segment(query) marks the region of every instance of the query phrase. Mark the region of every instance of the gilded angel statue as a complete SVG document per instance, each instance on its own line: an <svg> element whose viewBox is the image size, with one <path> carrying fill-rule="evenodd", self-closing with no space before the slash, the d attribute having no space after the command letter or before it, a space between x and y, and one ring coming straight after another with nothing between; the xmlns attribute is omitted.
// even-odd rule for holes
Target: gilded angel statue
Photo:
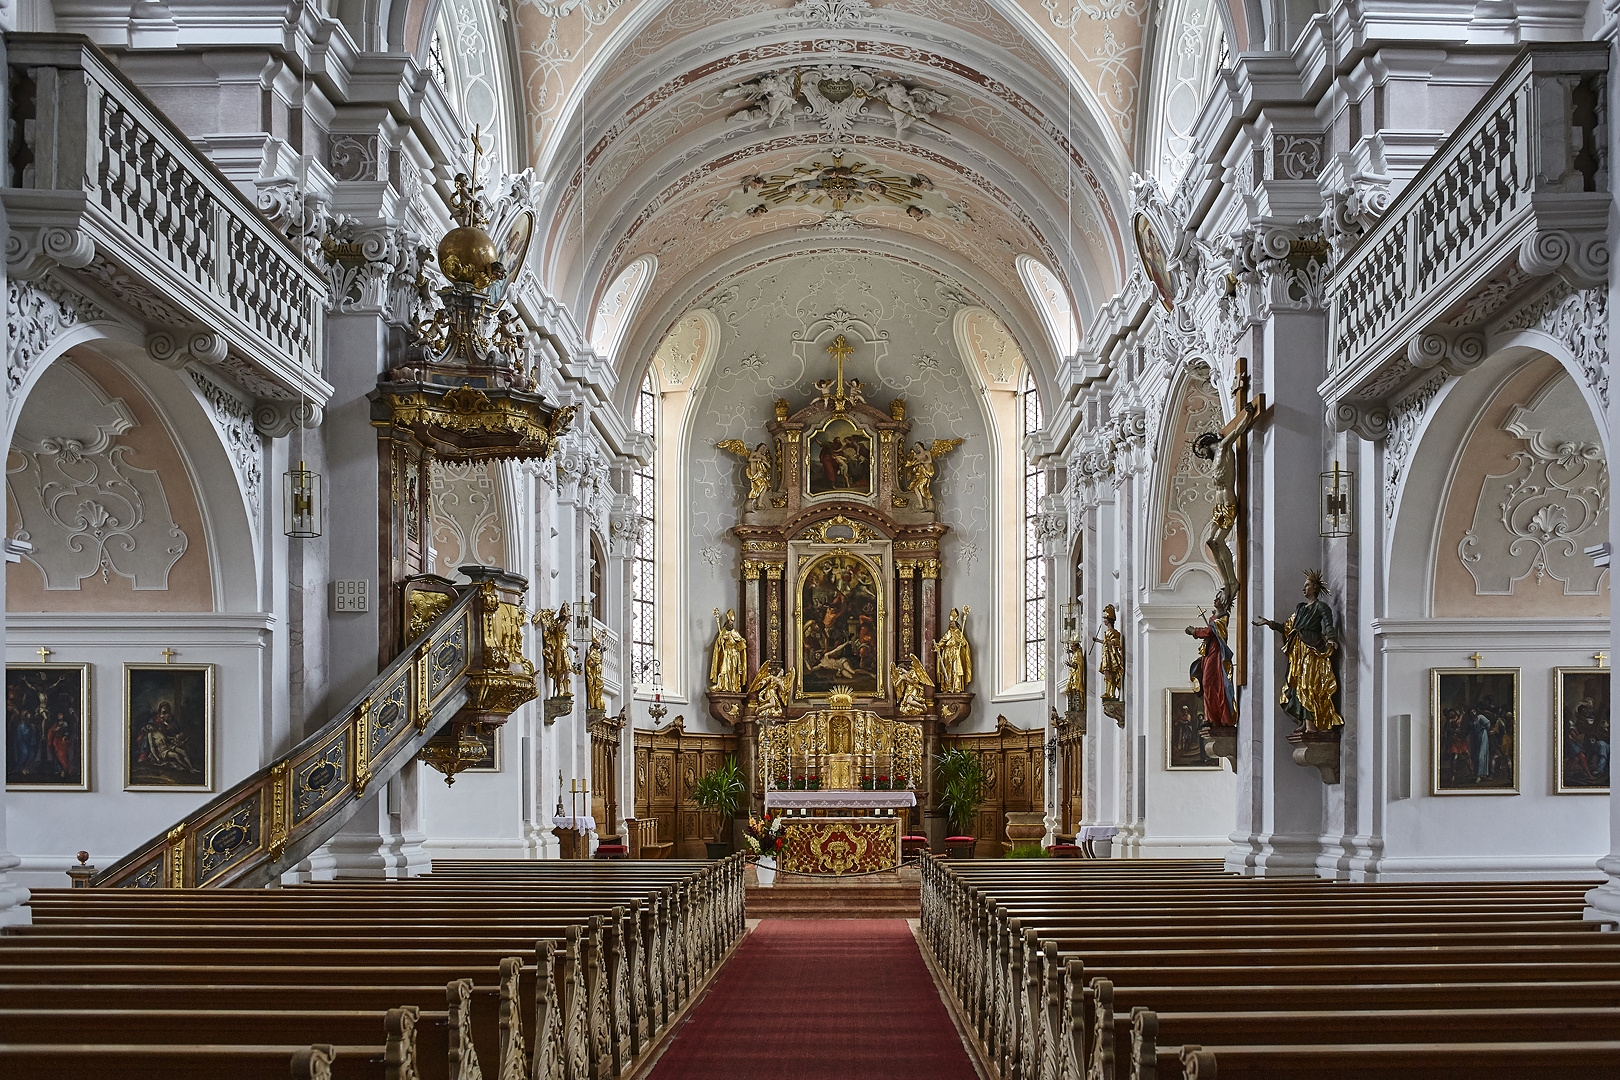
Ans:
<svg viewBox="0 0 1620 1080"><path fill-rule="evenodd" d="M755 509L760 508L764 494L769 490L771 482L771 463L768 444L761 442L751 452L741 439L727 439L715 443L718 448L745 459L745 473L750 485L748 500Z"/></svg>
<svg viewBox="0 0 1620 1080"><path fill-rule="evenodd" d="M900 716L921 716L928 712L928 702L925 696L925 689L935 686L918 657L912 655L909 659L909 666L891 663L891 679L894 685L896 701L896 714Z"/></svg>
<svg viewBox="0 0 1620 1080"><path fill-rule="evenodd" d="M753 714L756 719L779 719L784 716L788 698L792 695L796 679L796 671L792 668L783 668L775 661L768 661L760 667L748 689L748 693L755 696Z"/></svg>
<svg viewBox="0 0 1620 1080"><path fill-rule="evenodd" d="M919 509L933 509L933 500L931 492L931 483L936 471L935 460L959 446L965 440L958 439L935 439L930 447L918 440L914 448L901 462L901 472L909 471L909 477L905 485L906 489L917 496Z"/></svg>

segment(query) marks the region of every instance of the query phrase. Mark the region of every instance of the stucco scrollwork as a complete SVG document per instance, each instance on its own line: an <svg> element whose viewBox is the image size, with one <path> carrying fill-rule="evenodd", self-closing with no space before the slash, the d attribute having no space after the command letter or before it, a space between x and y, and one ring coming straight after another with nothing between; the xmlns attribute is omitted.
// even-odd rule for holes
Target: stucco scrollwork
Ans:
<svg viewBox="0 0 1620 1080"><path fill-rule="evenodd" d="M193 369L190 374L228 451L244 493L256 519L261 508L262 488L262 442L254 423L254 412L251 405L200 372Z"/></svg>
<svg viewBox="0 0 1620 1080"><path fill-rule="evenodd" d="M1581 369L1586 386L1596 394L1604 405L1608 405L1607 300L1608 287L1604 285L1585 290L1575 290L1561 281L1555 287L1532 301L1501 324L1499 332L1527 329L1545 333L1561 342Z"/></svg>
<svg viewBox="0 0 1620 1080"><path fill-rule="evenodd" d="M1393 517L1401 479L1415 447L1418 432L1432 400L1451 375L1443 370L1437 372L1385 410L1379 410L1382 433L1389 435L1384 457L1384 511L1387 518ZM1338 408L1342 413L1346 408L1355 409L1357 403L1341 402Z"/></svg>
<svg viewBox="0 0 1620 1080"><path fill-rule="evenodd" d="M789 68L767 73L722 91L722 99L741 99L746 107L727 118L731 123L750 123L762 120L771 128L785 122L791 127L800 116L814 120L829 139L848 139L856 121L881 119L867 111L870 103L885 106L881 120L894 126L896 138L902 137L907 129L949 104L949 94L916 84L909 84L851 65L826 65L807 68Z"/></svg>
<svg viewBox="0 0 1620 1080"><path fill-rule="evenodd" d="M1506 474L1487 475L1480 489L1472 525L1458 544L1457 555L1474 578L1477 595L1511 594L1516 581L1533 575L1537 583L1549 576L1563 583L1565 594L1596 594L1605 570L1583 554L1585 546L1608 536L1608 473L1606 460L1587 406L1571 378L1561 373L1539 390L1530 403L1512 408L1501 429L1524 441L1524 447L1508 456L1514 468ZM1578 437L1584 432L1594 436L1588 441Z"/></svg>
<svg viewBox="0 0 1620 1080"><path fill-rule="evenodd" d="M97 304L61 286L50 278L34 281L14 279L8 282L7 311L9 350L7 360L7 396L17 393L38 360L60 336L76 325L100 321L111 321L113 317Z"/></svg>

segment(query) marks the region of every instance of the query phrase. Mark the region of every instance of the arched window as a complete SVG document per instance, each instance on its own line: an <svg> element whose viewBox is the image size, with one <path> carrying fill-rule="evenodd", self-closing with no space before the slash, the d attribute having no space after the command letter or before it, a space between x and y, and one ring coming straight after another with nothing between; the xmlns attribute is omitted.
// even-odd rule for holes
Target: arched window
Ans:
<svg viewBox="0 0 1620 1080"><path fill-rule="evenodd" d="M1057 354L1061 357L1072 356L1079 348L1080 330L1067 292L1062 282L1049 267L1027 255L1020 255L1017 260L1018 269L1028 291L1042 319Z"/></svg>
<svg viewBox="0 0 1620 1080"><path fill-rule="evenodd" d="M632 314L651 280L655 265L653 257L649 254L634 260L620 273L599 303L594 314L590 345L599 353L612 357Z"/></svg>
<svg viewBox="0 0 1620 1080"><path fill-rule="evenodd" d="M632 680L646 684L651 681L652 664L656 654L656 590L655 531L650 525L655 511L654 462L650 456L646 465L638 466L634 478L634 493L645 523L636 542L632 558L631 657ZM654 372L651 365L638 393L633 418L633 425L637 431L655 438L658 400Z"/></svg>
<svg viewBox="0 0 1620 1080"><path fill-rule="evenodd" d="M603 595L605 558L599 538L593 531L589 539L589 587L591 594L591 609L593 618L599 622L604 622L604 599Z"/></svg>
<svg viewBox="0 0 1620 1080"><path fill-rule="evenodd" d="M1047 491L1046 471L1030 460L1026 452L1024 456L1023 519L1023 681L1036 682L1045 679L1046 610L1047 596L1038 517ZM1020 414L1022 434L1026 437L1042 427L1042 417L1039 395L1033 374L1026 366L1020 390Z"/></svg>
<svg viewBox="0 0 1620 1080"><path fill-rule="evenodd" d="M428 54L428 64L429 70L435 80L446 93L450 92L450 76L445 62L444 51L444 37L442 31L436 27L431 37Z"/></svg>

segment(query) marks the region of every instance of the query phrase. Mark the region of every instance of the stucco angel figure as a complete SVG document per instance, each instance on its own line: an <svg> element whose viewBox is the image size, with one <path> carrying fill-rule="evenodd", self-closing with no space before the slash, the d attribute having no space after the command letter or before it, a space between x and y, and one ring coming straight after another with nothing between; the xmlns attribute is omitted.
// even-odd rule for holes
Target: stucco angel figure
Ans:
<svg viewBox="0 0 1620 1080"><path fill-rule="evenodd" d="M934 683L927 673L918 657L913 655L909 657L909 666L891 663L891 675L896 701L896 714L900 716L920 716L928 713L928 702L925 696L925 688L933 687Z"/></svg>
<svg viewBox="0 0 1620 1080"><path fill-rule="evenodd" d="M1220 432L1205 432L1196 439L1193 448L1194 455L1212 463L1210 482L1215 494L1212 516L1212 532L1204 544L1221 572L1222 586L1228 596L1238 597L1242 584L1237 575L1232 550L1227 541L1235 525L1240 506L1236 488L1237 467L1235 445L1253 425L1256 411L1252 404L1245 404L1239 417Z"/></svg>
<svg viewBox="0 0 1620 1080"><path fill-rule="evenodd" d="M746 640L735 628L736 618L734 609L728 609L723 617L716 607L713 612L718 627L712 653L710 678L712 690L727 693L741 693L744 688L746 665Z"/></svg>
<svg viewBox="0 0 1620 1080"><path fill-rule="evenodd" d="M753 716L758 719L779 719L784 716L788 698L792 695L796 679L795 669L782 667L775 661L769 661L762 665L748 688L748 693L754 696Z"/></svg>
<svg viewBox="0 0 1620 1080"><path fill-rule="evenodd" d="M947 630L943 637L936 641L936 676L939 690L944 693L964 693L972 679L972 665L970 645L964 631L965 621L971 609L965 606L959 610L954 607L950 612Z"/></svg>
<svg viewBox="0 0 1620 1080"><path fill-rule="evenodd" d="M588 710L605 710L604 685L604 677L603 673L605 653L604 644L597 631L593 629L590 643L586 651L584 665L584 675L586 687L586 706Z"/></svg>
<svg viewBox="0 0 1620 1080"><path fill-rule="evenodd" d="M1114 626L1118 611L1112 603L1103 608L1104 625L1100 636L1092 639L1102 646L1098 672L1103 679L1102 696L1104 700L1120 700L1125 666L1123 634Z"/></svg>
<svg viewBox="0 0 1620 1080"><path fill-rule="evenodd" d="M722 98L741 97L750 99L752 107L730 116L731 122L765 118L768 127L775 127L785 119L792 127L798 99L798 89L795 84L794 71L772 72L750 82L723 91Z"/></svg>
<svg viewBox="0 0 1620 1080"><path fill-rule="evenodd" d="M571 697L571 672L574 656L574 646L568 641L569 607L563 602L555 612L545 609L536 612L532 619L533 623L541 629L543 663L547 677L551 683L553 697Z"/></svg>
<svg viewBox="0 0 1620 1080"><path fill-rule="evenodd" d="M741 439L729 439L716 442L717 447L745 459L745 475L750 485L747 499L754 509L761 508L763 496L770 489L772 468L768 444L761 442L751 452Z"/></svg>
<svg viewBox="0 0 1620 1080"><path fill-rule="evenodd" d="M933 509L933 500L931 492L931 483L936 471L935 460L959 446L965 440L955 439L934 440L931 447L919 441L901 463L902 471L909 470L909 478L906 483L906 489L916 495L920 509Z"/></svg>
<svg viewBox="0 0 1620 1080"><path fill-rule="evenodd" d="M1300 730L1324 731L1344 724L1333 702L1339 685L1333 667L1333 656L1339 646L1332 608L1320 597L1325 586L1318 570L1306 570L1304 576L1304 599L1285 623L1262 618L1253 619L1254 625L1265 625L1282 634L1281 647L1288 659L1289 668L1286 685L1279 696L1279 705L1299 722Z"/></svg>

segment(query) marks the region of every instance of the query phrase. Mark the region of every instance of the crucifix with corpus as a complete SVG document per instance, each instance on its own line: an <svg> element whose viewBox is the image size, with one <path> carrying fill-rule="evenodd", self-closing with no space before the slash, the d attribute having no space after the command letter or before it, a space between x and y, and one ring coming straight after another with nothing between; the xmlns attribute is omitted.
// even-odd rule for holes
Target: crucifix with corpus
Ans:
<svg viewBox="0 0 1620 1080"><path fill-rule="evenodd" d="M814 383L822 404L829 404L836 412L844 412L849 403L861 404L865 401L861 381L853 378L846 383L843 371L844 363L854 352L854 348L842 333L826 349L836 360L836 380L820 380Z"/></svg>
<svg viewBox="0 0 1620 1080"><path fill-rule="evenodd" d="M1237 414L1222 429L1201 434L1194 443L1193 454L1212 463L1210 482L1214 492L1211 534L1204 544L1220 573L1223 590L1234 606L1234 615L1240 615L1244 597L1246 534L1241 514L1246 485L1246 470L1239 469L1239 456L1246 452L1245 435L1261 420L1266 409L1264 394L1249 396L1250 381L1245 357L1238 357L1231 388ZM1243 684L1241 660L1238 665L1237 685ZM1235 548L1227 542L1235 529L1237 533ZM1244 625L1239 617L1233 625Z"/></svg>

